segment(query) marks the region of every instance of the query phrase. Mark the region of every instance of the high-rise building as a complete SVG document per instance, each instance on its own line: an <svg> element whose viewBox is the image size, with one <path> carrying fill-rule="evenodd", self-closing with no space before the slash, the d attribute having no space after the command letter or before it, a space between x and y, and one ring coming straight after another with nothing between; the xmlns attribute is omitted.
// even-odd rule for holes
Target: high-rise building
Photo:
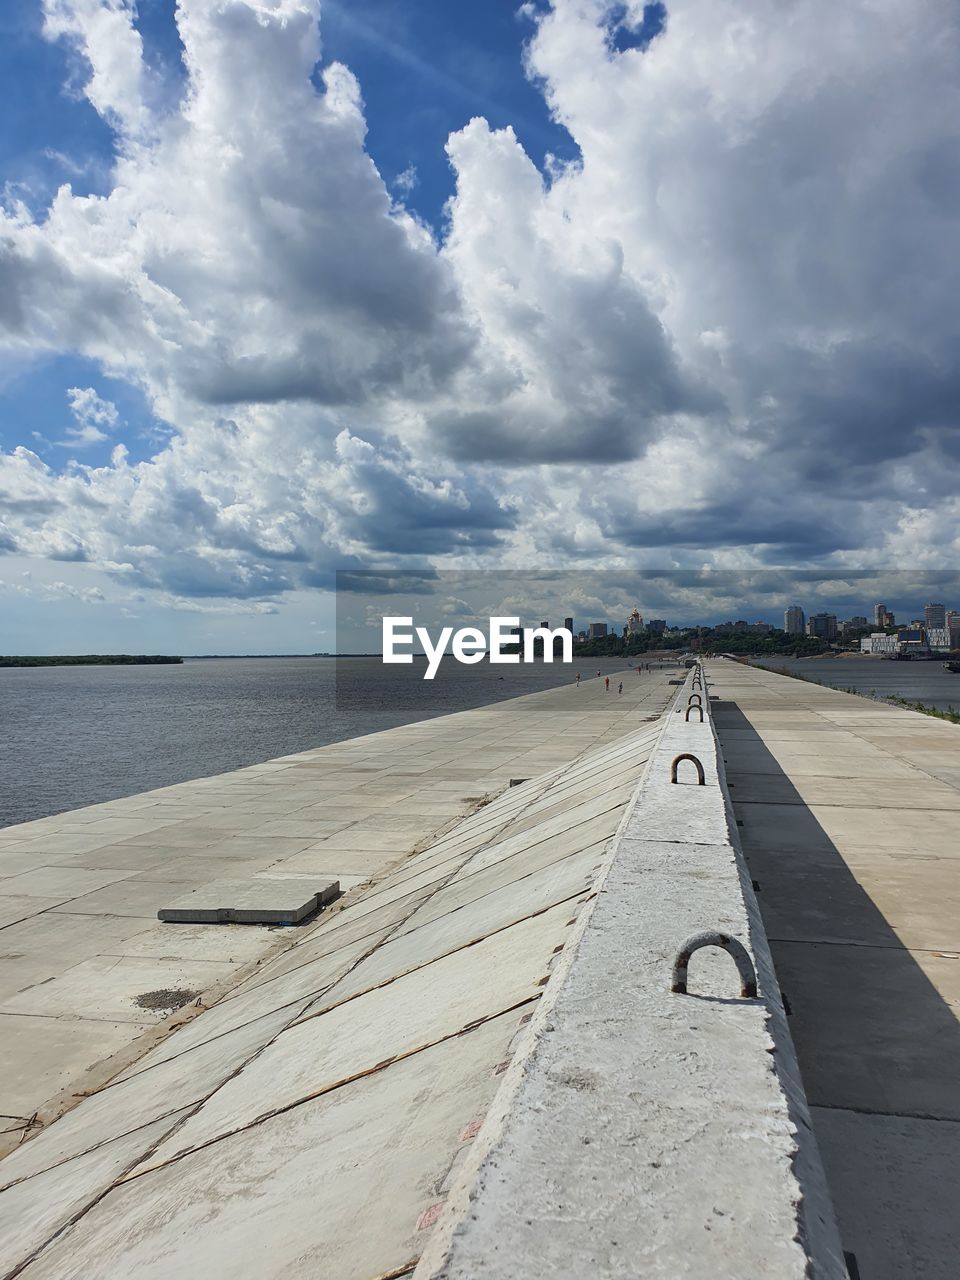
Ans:
<svg viewBox="0 0 960 1280"><path fill-rule="evenodd" d="M589 623L588 635L588 639L601 638L607 637L607 624L601 622Z"/></svg>
<svg viewBox="0 0 960 1280"><path fill-rule="evenodd" d="M667 625L665 620L659 619L651 619L647 625L647 631L654 635L663 635Z"/></svg>
<svg viewBox="0 0 960 1280"><path fill-rule="evenodd" d="M564 619L564 628L574 634L574 621L573 617L568 617Z"/></svg>
<svg viewBox="0 0 960 1280"><path fill-rule="evenodd" d="M805 624L805 617L803 609L797 605L793 605L786 609L784 615L784 631L789 634L796 635L800 635L804 634Z"/></svg>
<svg viewBox="0 0 960 1280"><path fill-rule="evenodd" d="M949 611L946 616L946 624L950 640L950 648L953 650L960 649L960 611Z"/></svg>
<svg viewBox="0 0 960 1280"><path fill-rule="evenodd" d="M637 609L635 609L629 616L627 626L629 632L633 634L641 632L643 628L643 622L642 617Z"/></svg>
<svg viewBox="0 0 960 1280"><path fill-rule="evenodd" d="M887 606L881 603L875 604L875 626L882 627L886 625L884 620L887 613Z"/></svg>
<svg viewBox="0 0 960 1280"><path fill-rule="evenodd" d="M924 613L924 619L926 628L943 628L946 624L946 613L945 606L941 603L929 603L925 606Z"/></svg>
<svg viewBox="0 0 960 1280"><path fill-rule="evenodd" d="M807 634L812 637L816 637L832 641L837 635L837 619L835 615L830 615L824 612L812 615L807 624Z"/></svg>
<svg viewBox="0 0 960 1280"><path fill-rule="evenodd" d="M895 620L895 616L892 611L886 610L883 616L882 625L886 627L893 627L896 625Z"/></svg>

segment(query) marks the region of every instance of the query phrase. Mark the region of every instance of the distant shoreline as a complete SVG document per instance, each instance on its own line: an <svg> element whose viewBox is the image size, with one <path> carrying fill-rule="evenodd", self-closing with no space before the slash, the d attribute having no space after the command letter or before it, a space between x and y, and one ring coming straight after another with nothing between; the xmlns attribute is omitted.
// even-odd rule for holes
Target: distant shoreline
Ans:
<svg viewBox="0 0 960 1280"><path fill-rule="evenodd" d="M161 665L182 664L186 662L264 660L368 658L382 660L382 652L323 652L314 653L190 654L181 656L163 655L0 655L0 667L35 667L97 665ZM566 663L558 659L552 665L575 667L580 658L586 657L591 661L598 657L605 659L629 660L628 665L675 660L676 651L652 651L644 654L628 654L575 655L571 662ZM427 662L426 654L412 653L415 662ZM449 654L444 657L444 664L452 663L454 659ZM541 665L543 659L538 657L533 665Z"/></svg>
<svg viewBox="0 0 960 1280"><path fill-rule="evenodd" d="M49 656L12 656L0 655L0 667L36 667L94 665L159 665L182 664L184 660L181 656L159 655L71 655Z"/></svg>

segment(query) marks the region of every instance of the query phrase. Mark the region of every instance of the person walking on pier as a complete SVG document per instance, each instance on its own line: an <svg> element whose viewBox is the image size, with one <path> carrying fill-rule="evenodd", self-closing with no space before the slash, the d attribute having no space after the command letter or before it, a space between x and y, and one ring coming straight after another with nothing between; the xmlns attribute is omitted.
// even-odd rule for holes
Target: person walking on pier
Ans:
<svg viewBox="0 0 960 1280"><path fill-rule="evenodd" d="M581 674L578 672L576 676L576 686L579 688L581 680Z"/></svg>
<svg viewBox="0 0 960 1280"><path fill-rule="evenodd" d="M619 682L618 695L622 695L623 689L623 682L622 680Z"/></svg>
<svg viewBox="0 0 960 1280"><path fill-rule="evenodd" d="M610 682L609 677L608 675L606 678L605 676L605 691L609 691L609 686Z"/></svg>

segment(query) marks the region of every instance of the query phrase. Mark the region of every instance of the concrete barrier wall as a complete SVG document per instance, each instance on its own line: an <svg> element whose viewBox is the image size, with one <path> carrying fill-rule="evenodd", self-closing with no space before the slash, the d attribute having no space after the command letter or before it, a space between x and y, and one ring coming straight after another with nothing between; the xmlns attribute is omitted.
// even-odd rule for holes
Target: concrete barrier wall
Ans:
<svg viewBox="0 0 960 1280"><path fill-rule="evenodd" d="M558 1276L745 1277L844 1277L846 1268L768 947L737 837L709 706L709 688L703 687L704 723L684 715L695 685L708 683L696 670L686 678L616 838L597 898L570 938L415 1273L419 1280ZM759 998L744 997L734 959L718 948L698 950L689 962L688 995L670 991L674 960L686 938L705 929L738 938L757 974ZM704 768L700 786L691 762L682 762L677 783L670 781L671 761L689 751Z"/></svg>

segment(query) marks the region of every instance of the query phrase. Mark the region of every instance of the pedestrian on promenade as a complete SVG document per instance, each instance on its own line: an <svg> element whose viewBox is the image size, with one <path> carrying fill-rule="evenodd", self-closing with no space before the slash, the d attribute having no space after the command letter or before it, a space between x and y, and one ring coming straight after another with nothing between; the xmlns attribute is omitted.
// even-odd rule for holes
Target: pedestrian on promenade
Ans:
<svg viewBox="0 0 960 1280"><path fill-rule="evenodd" d="M623 689L623 682L622 680L619 682L618 695L622 695Z"/></svg>
<svg viewBox="0 0 960 1280"><path fill-rule="evenodd" d="M606 678L605 676L605 690L608 691L609 689L610 680L608 675Z"/></svg>
<svg viewBox="0 0 960 1280"><path fill-rule="evenodd" d="M580 686L581 678L581 674L578 672L576 676L576 686L578 687Z"/></svg>

